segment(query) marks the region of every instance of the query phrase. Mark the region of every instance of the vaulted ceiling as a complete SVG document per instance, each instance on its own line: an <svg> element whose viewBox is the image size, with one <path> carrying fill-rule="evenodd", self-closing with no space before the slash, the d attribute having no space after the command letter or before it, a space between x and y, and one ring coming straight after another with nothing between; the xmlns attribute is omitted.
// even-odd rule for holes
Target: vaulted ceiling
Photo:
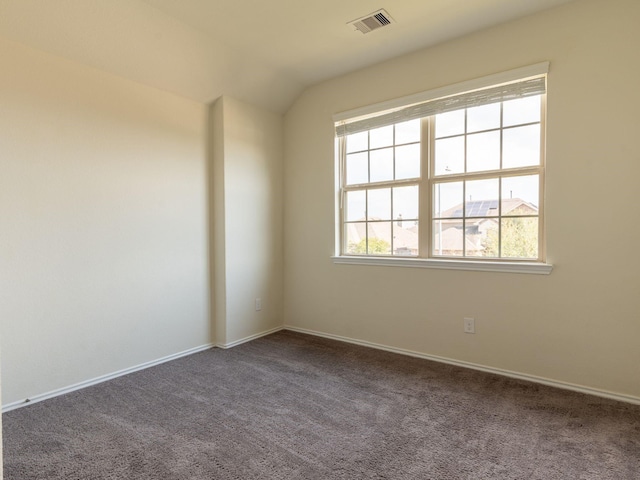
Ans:
<svg viewBox="0 0 640 480"><path fill-rule="evenodd" d="M304 88L317 82L482 29L571 1L566 0L327 0L0 0L0 36L136 81L175 93L202 102L210 102L222 95L229 95L283 113ZM380 9L384 7L395 22L390 25L366 34L356 31L346 23Z"/></svg>

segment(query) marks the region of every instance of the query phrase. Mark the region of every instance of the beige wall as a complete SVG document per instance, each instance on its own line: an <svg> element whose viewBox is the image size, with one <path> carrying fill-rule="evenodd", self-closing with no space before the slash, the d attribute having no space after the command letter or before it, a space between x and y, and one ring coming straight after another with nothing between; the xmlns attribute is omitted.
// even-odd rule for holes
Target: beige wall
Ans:
<svg viewBox="0 0 640 480"><path fill-rule="evenodd" d="M223 99L221 98L209 106L209 137L210 153L209 157L210 173L209 177L210 193L210 223L209 227L210 235L211 267L210 275L212 288L211 292L212 306L212 317L214 329L214 336L216 344L225 342L226 334L226 249L225 222L224 157L224 122Z"/></svg>
<svg viewBox="0 0 640 480"><path fill-rule="evenodd" d="M257 108L229 97L221 97L211 108L213 147L214 228L213 241L215 270L216 340L219 345L229 345L282 325L283 297L283 253L282 248L283 226L283 121L282 116ZM255 298L262 299L262 310L255 311Z"/></svg>
<svg viewBox="0 0 640 480"><path fill-rule="evenodd" d="M640 324L639 315L640 261L635 253L640 231L640 202L637 197L640 174L640 114L640 77L639 48L640 2L633 0L608 2L583 0L409 55L309 88L285 116L285 323L293 326L540 377L619 394L640 397ZM330 261L334 246L334 150L332 122L333 113L543 61L551 61L548 82L547 187L546 191L548 260L556 266L551 276L338 265ZM476 335L463 334L464 316L476 317Z"/></svg>
<svg viewBox="0 0 640 480"><path fill-rule="evenodd" d="M2 68L0 79L0 224L0 317L3 401L8 404L212 342L209 314L206 159L206 106L6 41L0 41Z"/></svg>

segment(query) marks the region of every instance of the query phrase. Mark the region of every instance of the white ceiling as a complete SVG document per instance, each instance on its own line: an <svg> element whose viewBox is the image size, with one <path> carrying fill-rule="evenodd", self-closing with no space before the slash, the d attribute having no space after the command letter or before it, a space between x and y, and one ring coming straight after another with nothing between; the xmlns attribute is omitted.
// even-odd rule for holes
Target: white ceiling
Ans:
<svg viewBox="0 0 640 480"><path fill-rule="evenodd" d="M567 3L572 0L194 0L193 0L0 0L0 34L8 39L202 102L210 102L222 95L229 95L283 113L304 88L317 82L541 10ZM371 13L384 7L396 23L364 35L347 26L347 22Z"/></svg>

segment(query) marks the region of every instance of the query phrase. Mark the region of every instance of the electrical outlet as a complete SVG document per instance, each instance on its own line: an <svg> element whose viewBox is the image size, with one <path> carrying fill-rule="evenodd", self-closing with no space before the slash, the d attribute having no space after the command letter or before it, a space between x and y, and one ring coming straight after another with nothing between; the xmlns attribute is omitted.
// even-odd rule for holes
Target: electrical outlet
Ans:
<svg viewBox="0 0 640 480"><path fill-rule="evenodd" d="M475 319L471 317L465 317L464 320L464 332L467 333L474 334L475 332Z"/></svg>
<svg viewBox="0 0 640 480"><path fill-rule="evenodd" d="M260 311L262 308L262 302L261 298L256 298L255 301L255 309L256 311Z"/></svg>

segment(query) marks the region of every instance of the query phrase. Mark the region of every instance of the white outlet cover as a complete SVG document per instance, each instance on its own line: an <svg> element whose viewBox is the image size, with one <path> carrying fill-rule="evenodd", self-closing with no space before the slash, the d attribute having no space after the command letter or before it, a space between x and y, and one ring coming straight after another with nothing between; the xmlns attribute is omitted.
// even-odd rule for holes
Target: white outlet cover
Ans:
<svg viewBox="0 0 640 480"><path fill-rule="evenodd" d="M464 320L464 332L467 333L475 333L475 319L471 317L465 317Z"/></svg>

